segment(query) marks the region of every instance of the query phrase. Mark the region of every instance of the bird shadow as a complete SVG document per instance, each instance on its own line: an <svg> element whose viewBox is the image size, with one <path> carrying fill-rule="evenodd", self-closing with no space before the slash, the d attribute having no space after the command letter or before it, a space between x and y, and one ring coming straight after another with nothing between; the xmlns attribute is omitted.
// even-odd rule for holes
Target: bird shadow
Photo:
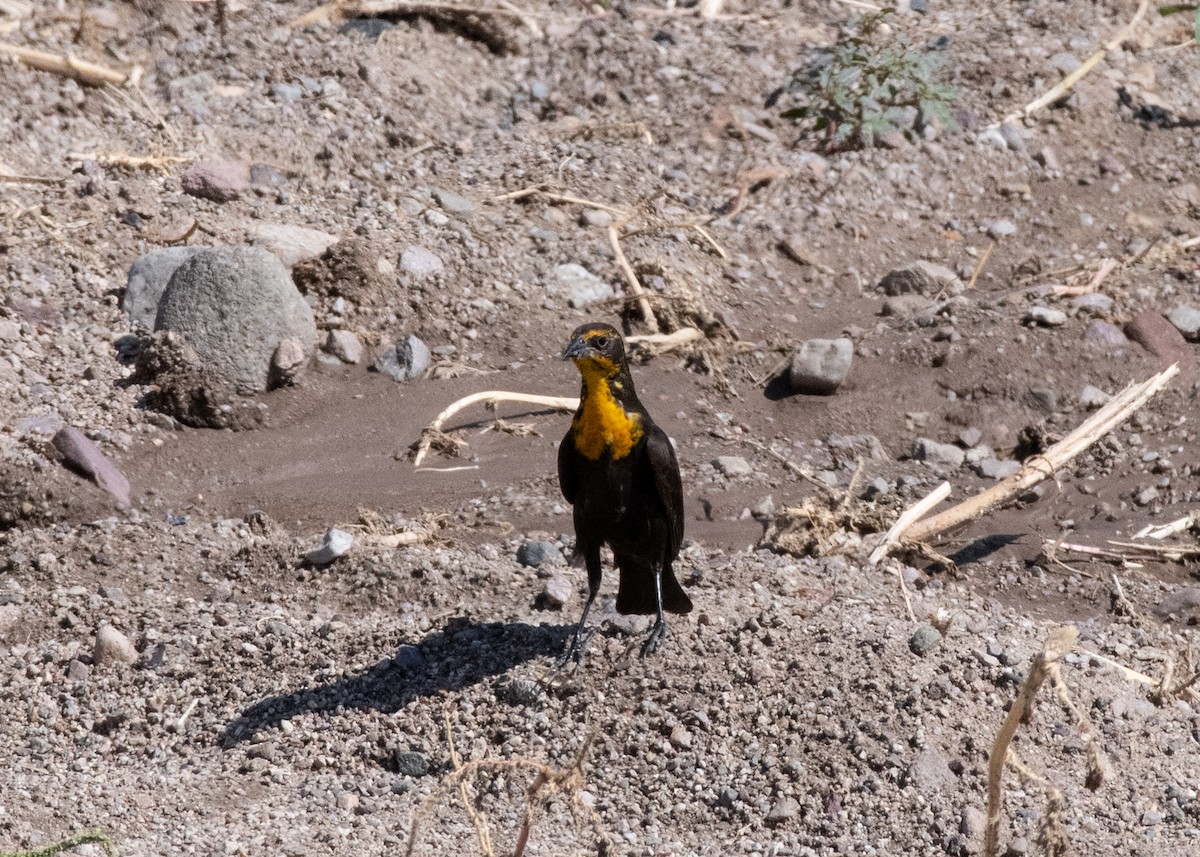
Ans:
<svg viewBox="0 0 1200 857"><path fill-rule="evenodd" d="M301 715L354 708L391 714L417 699L469 687L538 657L561 654L574 626L531 625L523 623L476 623L458 616L414 645L402 645L394 656L383 659L360 674L343 677L335 681L265 698L247 707L223 732L223 745L227 748L251 739L256 732L277 727L281 721Z"/></svg>

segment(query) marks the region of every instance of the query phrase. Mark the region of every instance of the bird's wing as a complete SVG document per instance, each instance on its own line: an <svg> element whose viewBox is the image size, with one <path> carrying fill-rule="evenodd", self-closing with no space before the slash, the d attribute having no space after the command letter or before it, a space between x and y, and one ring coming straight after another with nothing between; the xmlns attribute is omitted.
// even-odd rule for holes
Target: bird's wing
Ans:
<svg viewBox="0 0 1200 857"><path fill-rule="evenodd" d="M658 426L654 425L646 431L645 452L646 460L653 478L654 484L664 509L669 530L668 535L672 556L677 554L682 543L684 528L683 495L679 465L673 448L666 434Z"/></svg>
<svg viewBox="0 0 1200 857"><path fill-rule="evenodd" d="M569 431L559 445L558 454L558 473L561 491L568 502L574 505L579 490L579 472L576 453L574 448L572 435Z"/></svg>

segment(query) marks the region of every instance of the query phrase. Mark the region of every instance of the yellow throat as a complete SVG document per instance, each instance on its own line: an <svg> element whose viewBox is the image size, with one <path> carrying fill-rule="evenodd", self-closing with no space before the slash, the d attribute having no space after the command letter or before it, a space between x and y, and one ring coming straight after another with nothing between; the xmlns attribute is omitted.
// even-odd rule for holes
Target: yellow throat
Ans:
<svg viewBox="0 0 1200 857"><path fill-rule="evenodd" d="M571 425L575 448L588 460L598 460L607 448L614 460L626 457L643 435L640 414L627 413L614 396L612 386L619 386L621 382L613 379L617 368L610 361L593 359L575 361L584 381L585 391L580 410Z"/></svg>

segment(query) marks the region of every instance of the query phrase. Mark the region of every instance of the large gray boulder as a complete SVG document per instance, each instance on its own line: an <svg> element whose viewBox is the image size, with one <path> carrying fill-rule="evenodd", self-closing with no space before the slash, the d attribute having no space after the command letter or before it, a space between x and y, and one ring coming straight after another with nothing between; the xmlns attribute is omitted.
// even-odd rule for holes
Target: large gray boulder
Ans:
<svg viewBox="0 0 1200 857"><path fill-rule="evenodd" d="M206 371L242 394L253 394L271 387L273 354L283 340L292 339L301 343L307 355L316 344L317 331L312 311L300 294L282 263L273 254L258 248L215 248L198 253L176 269L159 303L154 329L175 331L192 347Z"/></svg>
<svg viewBox="0 0 1200 857"><path fill-rule="evenodd" d="M148 331L154 328L158 305L171 277L181 264L205 248L188 247L171 247L154 250L143 255L136 260L129 270L126 290L122 300L122 306L129 318L132 326Z"/></svg>

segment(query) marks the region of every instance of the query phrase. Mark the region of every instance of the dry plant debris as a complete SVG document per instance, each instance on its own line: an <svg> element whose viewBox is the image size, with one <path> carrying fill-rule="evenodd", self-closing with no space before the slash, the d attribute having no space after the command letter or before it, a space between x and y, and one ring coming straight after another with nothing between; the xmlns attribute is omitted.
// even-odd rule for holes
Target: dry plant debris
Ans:
<svg viewBox="0 0 1200 857"><path fill-rule="evenodd" d="M539 808L545 809L553 798L560 795L567 798L567 805L576 824L589 827L595 836L599 855L607 855L612 844L596 811L585 803L582 793L585 785L584 766L595 735L591 735L583 742L570 765L564 768L557 768L525 758L505 759L481 759L463 763L454 744L450 704L447 700L443 713L448 750L453 770L414 813L410 827L407 855L414 854L423 824L436 814L439 800L445 791L452 787L456 789L464 810L474 826L482 855L496 857L488 818L480 811L478 800L472 798L473 785L481 774L489 773L503 775L515 772L532 772L535 778L526 790L519 832L512 852L515 857L522 857L531 835Z"/></svg>

